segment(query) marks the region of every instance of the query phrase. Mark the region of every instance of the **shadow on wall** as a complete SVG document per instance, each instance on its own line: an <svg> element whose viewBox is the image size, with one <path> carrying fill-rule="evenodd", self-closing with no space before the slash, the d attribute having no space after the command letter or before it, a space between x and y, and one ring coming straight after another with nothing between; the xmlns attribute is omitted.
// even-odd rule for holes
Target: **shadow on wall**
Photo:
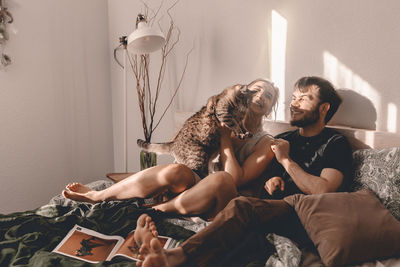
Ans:
<svg viewBox="0 0 400 267"><path fill-rule="evenodd" d="M337 112L334 116L329 123L329 125L338 125L347 126L355 128L367 129L372 130L376 130L377 113L375 108L371 101L367 98L349 89L338 89L338 93L339 93L343 100L343 101Z"/></svg>

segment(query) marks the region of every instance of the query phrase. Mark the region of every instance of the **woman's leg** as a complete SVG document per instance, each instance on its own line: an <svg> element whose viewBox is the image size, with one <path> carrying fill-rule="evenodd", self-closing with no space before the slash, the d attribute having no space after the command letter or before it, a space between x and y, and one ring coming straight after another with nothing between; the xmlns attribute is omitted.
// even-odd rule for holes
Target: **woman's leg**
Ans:
<svg viewBox="0 0 400 267"><path fill-rule="evenodd" d="M237 191L232 177L229 173L221 171L209 175L194 186L183 192L176 197L164 203L155 206L152 208L165 212L178 213L184 215L190 214L193 215L204 215L209 218L213 218L218 212L224 208L229 201L237 196Z"/></svg>
<svg viewBox="0 0 400 267"><path fill-rule="evenodd" d="M186 166L181 164L170 164L166 165L161 165L146 169L130 176L115 184L110 187L100 191L95 191L79 183L70 183L63 192L64 197L74 200L93 203L108 200L122 200L136 197L141 198L148 198L163 192L168 191L176 194L181 192L192 186L195 182L194 172Z"/></svg>

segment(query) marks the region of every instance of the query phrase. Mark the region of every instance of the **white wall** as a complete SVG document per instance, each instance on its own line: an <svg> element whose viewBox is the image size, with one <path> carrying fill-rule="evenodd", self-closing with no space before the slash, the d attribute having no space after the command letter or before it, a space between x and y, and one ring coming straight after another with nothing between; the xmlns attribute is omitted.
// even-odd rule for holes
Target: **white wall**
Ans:
<svg viewBox="0 0 400 267"><path fill-rule="evenodd" d="M86 183L104 177L105 173L113 171L113 156L111 103L107 14L107 2L103 0L28 0L6 1L15 20L10 29L10 39L5 52L12 57L13 63L8 69L0 72L0 180L0 213L5 213L35 208L48 202L50 198L60 192L68 182L75 180Z"/></svg>
<svg viewBox="0 0 400 267"><path fill-rule="evenodd" d="M224 1L220 0L187 0L179 1L172 11L175 22L181 31L181 40L172 60L167 85L173 89L178 75L183 66L186 53L193 45L194 49L190 56L190 60L182 89L174 106L174 110L195 111L205 103L207 98L229 85L239 82L245 83L259 77L271 77L281 87L280 112L278 119L288 119L287 112L293 85L297 79L303 76L317 75L327 78L339 89L344 99L343 105L332 121L335 124L393 132L400 132L400 96L397 89L400 79L398 72L400 33L398 14L400 10L400 1L389 0L383 5L374 0L338 0L333 2L325 0L272 0L268 1L258 0L247 1L237 0ZM141 1L113 0L109 2L110 42L117 46L118 36L128 34L133 30L136 14L144 9ZM130 87L131 93L129 111L129 170L138 170L138 151L135 140L142 137L134 87ZM122 170L121 137L121 112L114 107L114 139L117 170ZM164 120L152 141L164 141L173 137L172 120L171 116ZM113 92L122 86L121 71L114 63L111 73ZM273 21L273 12L286 27L286 31L275 27ZM145 2L155 10L162 1L151 0ZM175 1L168 0L162 5L169 7ZM272 45L281 38L283 40L277 48ZM161 24L166 27L165 12ZM114 96L114 104L122 102ZM129 82L132 86L134 81L131 76ZM277 62L271 63L274 57L278 58Z"/></svg>

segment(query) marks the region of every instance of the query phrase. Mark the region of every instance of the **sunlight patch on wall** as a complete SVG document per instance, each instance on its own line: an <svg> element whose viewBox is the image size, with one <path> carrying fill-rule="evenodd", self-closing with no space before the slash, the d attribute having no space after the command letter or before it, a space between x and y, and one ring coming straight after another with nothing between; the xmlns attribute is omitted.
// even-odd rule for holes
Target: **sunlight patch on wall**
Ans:
<svg viewBox="0 0 400 267"><path fill-rule="evenodd" d="M337 59L338 58L327 51L323 51L324 77L331 81L337 88L349 89L369 99L373 104L376 110L381 110L381 97L377 90L370 85L370 84L355 73L348 67ZM376 123L378 128L381 120L378 119ZM361 106L356 108L362 108ZM355 120L358 118L354 118Z"/></svg>
<svg viewBox="0 0 400 267"><path fill-rule="evenodd" d="M387 124L387 130L390 132L395 133L397 130L397 116L398 110L397 112L397 107L394 103L390 103L388 104L387 117L388 117Z"/></svg>
<svg viewBox="0 0 400 267"><path fill-rule="evenodd" d="M373 131L369 131L365 133L365 140L363 140L365 144L370 145L368 146L374 147L375 141L375 135Z"/></svg>
<svg viewBox="0 0 400 267"><path fill-rule="evenodd" d="M280 90L280 94L278 108L276 116L276 120L285 120L285 72L286 50L287 28L287 20L276 11L272 9L272 19L271 50L271 68L270 66L271 73L270 78Z"/></svg>

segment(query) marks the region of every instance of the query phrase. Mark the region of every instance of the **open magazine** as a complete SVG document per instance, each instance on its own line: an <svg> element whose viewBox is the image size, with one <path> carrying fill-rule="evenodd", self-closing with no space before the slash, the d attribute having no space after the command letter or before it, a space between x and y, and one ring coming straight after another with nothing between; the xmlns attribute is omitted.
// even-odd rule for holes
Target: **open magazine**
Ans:
<svg viewBox="0 0 400 267"><path fill-rule="evenodd" d="M133 239L134 231L130 232L125 239L120 236L113 236L105 235L78 225L75 225L53 251L54 252L78 259L92 263L96 263L102 261L108 261L117 256L122 256L138 262L139 249ZM158 238L161 244L165 248L170 248L178 246L178 242L170 237L160 236Z"/></svg>

